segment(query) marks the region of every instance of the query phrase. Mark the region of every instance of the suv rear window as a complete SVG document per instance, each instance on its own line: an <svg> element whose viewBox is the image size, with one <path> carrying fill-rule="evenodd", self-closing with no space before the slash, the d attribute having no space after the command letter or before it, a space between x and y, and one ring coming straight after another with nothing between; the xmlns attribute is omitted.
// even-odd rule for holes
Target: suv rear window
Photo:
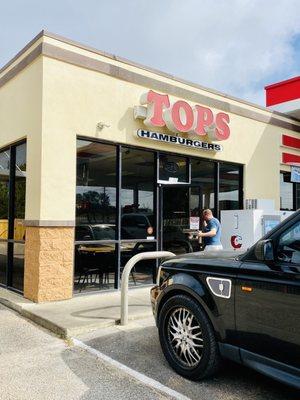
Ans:
<svg viewBox="0 0 300 400"><path fill-rule="evenodd" d="M133 216L125 216L122 218L122 222L123 226L128 226L126 227L132 226L136 226L139 224L143 224L146 226L150 226L146 217L141 215L142 216L135 215Z"/></svg>
<svg viewBox="0 0 300 400"><path fill-rule="evenodd" d="M98 226L94 227L93 226L94 240L114 240L115 238L115 230L110 227L96 227Z"/></svg>

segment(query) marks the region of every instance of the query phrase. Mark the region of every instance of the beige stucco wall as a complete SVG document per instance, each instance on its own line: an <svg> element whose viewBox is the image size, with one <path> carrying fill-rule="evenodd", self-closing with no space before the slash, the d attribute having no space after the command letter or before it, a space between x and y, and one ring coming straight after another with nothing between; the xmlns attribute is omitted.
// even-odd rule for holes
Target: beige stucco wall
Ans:
<svg viewBox="0 0 300 400"><path fill-rule="evenodd" d="M39 215L40 211L41 161L42 133L42 86L43 64L42 56L40 57L0 88L0 150L6 146L22 139L27 139L27 168L26 175L27 179L26 198L26 218L30 218L34 209L34 215Z"/></svg>
<svg viewBox="0 0 300 400"><path fill-rule="evenodd" d="M244 198L273 198L279 208L279 169L289 170L289 167L280 165L281 154L280 145L282 133L299 136L294 132L231 113L230 118L231 136L229 140L222 142L225 151L217 153L153 142L138 138L135 134L136 130L144 127L143 121L133 119L133 106L138 105L141 94L150 89L88 69L80 67L48 57L41 56L0 89L0 149L10 143L26 137L28 145L27 172L26 219L44 221L75 221L76 161L76 135L180 153L207 158L239 163L245 165L244 186ZM172 79L105 56L55 39L44 36L31 47L43 42L101 61L127 69L145 76L183 88L218 100L222 100L262 114L271 118L272 114L265 110L224 97L216 93L209 92ZM97 129L98 121L110 126L101 131ZM178 99L170 96L172 102ZM191 105L195 104L186 99ZM11 67L17 65L16 61ZM283 121L288 119L280 117Z"/></svg>
<svg viewBox="0 0 300 400"><path fill-rule="evenodd" d="M124 68L129 71L141 74L146 77L153 78L159 81L163 84L168 83L172 85L176 85L176 87L191 90L197 93L208 96L216 100L227 101L231 104L240 106L242 105L244 109L252 111L260 111L261 114L267 116L271 116L271 113L266 108L220 92L211 88L206 88L200 85L173 76L169 74L154 69L150 67L146 67L114 55L103 52L69 40L64 38L58 37L58 38L51 34L47 35L47 32L43 38L43 42L64 50L74 52L79 55L83 56L118 67ZM283 116L277 117L283 120L288 120Z"/></svg>
<svg viewBox="0 0 300 400"><path fill-rule="evenodd" d="M21 139L27 139L27 156L26 219L28 224L25 249L25 296L35 301L47 301L70 298L72 294L73 278L73 253L76 187L76 137L80 136L92 139L98 139L193 156L244 164L244 198L259 198L274 199L278 209L280 198L279 171L291 169L281 164L281 153L286 150L281 146L281 137L283 133L296 137L300 136L295 132L229 112L231 135L229 139L221 143L224 150L218 153L150 141L136 137L136 130L145 127L142 121L133 119L133 107L137 105L142 94L148 91L149 87L123 80L86 68L58 60L59 57L41 55L25 67L15 76L2 85L6 73L18 68L20 60L24 61L37 46L43 44L55 46L64 51L72 51L78 59L83 56L121 68L144 77L154 79L161 84L163 94L165 83L217 100L225 102L268 118L272 118L272 113L264 109L188 84L113 58L51 37L40 35L21 56L0 72L0 149ZM188 98L170 96L171 102L182 99L194 105ZM101 131L96 127L99 122L107 125ZM283 121L291 122L287 117L275 116ZM170 134L167 129L156 130ZM298 154L289 148L288 152ZM215 113L220 110L212 108Z"/></svg>
<svg viewBox="0 0 300 400"><path fill-rule="evenodd" d="M139 98L148 88L127 82L93 71L85 69L45 57L44 62L43 132L44 140L43 155L44 163L42 203L44 206L41 214L44 219L74 219L75 201L75 159L76 145L75 140L77 135L163 150L245 164L245 198L271 198L276 200L276 206L279 207L279 183L280 155L279 148L282 129L274 126L232 114L230 114L231 137L222 143L225 151L218 153L214 153L203 150L185 148L168 144L152 142L139 138L134 134L138 128L145 128L141 120L133 120L133 107L139 104ZM96 127L100 121L110 126L100 131ZM64 195L58 210L56 199L63 191ZM63 153L63 157L57 156ZM175 97L170 98L175 101Z"/></svg>

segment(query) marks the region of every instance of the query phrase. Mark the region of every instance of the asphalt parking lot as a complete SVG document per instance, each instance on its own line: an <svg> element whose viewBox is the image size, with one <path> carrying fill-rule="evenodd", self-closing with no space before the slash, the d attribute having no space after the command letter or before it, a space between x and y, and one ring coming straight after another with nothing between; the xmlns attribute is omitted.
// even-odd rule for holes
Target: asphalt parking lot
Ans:
<svg viewBox="0 0 300 400"><path fill-rule="evenodd" d="M143 400L169 400L171 397L145 385L104 361L97 359L91 354L60 339L9 309L0 304L0 319L1 323L0 334L0 400L116 400L138 399Z"/></svg>
<svg viewBox="0 0 300 400"><path fill-rule="evenodd" d="M78 337L82 342L121 363L155 380L192 399L211 400L243 400L247 399L264 400L299 400L300 396L297 391L251 370L225 360L222 369L217 376L209 380L201 382L191 382L177 375L169 366L162 355L159 343L157 331L152 317L148 319L134 322L128 327L111 327Z"/></svg>

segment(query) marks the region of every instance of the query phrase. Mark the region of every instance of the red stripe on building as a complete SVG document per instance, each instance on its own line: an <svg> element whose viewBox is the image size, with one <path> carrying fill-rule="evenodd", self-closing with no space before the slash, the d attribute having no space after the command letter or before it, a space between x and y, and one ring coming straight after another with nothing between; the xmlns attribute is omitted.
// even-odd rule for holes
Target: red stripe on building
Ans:
<svg viewBox="0 0 300 400"><path fill-rule="evenodd" d="M278 104L293 100L300 99L300 77L296 77L291 79L284 81L271 85L265 87L266 93L266 103L267 107Z"/></svg>
<svg viewBox="0 0 300 400"><path fill-rule="evenodd" d="M286 146L292 147L296 149L300 149L300 139L286 135L282 135L282 144Z"/></svg>
<svg viewBox="0 0 300 400"><path fill-rule="evenodd" d="M292 154L286 153L282 153L282 162L286 164L300 164L300 156Z"/></svg>

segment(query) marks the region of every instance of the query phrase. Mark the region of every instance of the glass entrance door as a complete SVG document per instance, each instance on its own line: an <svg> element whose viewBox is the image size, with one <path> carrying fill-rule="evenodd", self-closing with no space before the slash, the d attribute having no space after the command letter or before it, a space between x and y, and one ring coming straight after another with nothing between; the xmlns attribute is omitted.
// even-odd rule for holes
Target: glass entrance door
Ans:
<svg viewBox="0 0 300 400"><path fill-rule="evenodd" d="M199 215L198 211L200 206L200 193L194 190L189 186L181 186L179 185L169 186L170 185L161 187L161 201L162 245L164 250L173 252L176 254L182 254L200 250L195 232L199 229L200 223Z"/></svg>

